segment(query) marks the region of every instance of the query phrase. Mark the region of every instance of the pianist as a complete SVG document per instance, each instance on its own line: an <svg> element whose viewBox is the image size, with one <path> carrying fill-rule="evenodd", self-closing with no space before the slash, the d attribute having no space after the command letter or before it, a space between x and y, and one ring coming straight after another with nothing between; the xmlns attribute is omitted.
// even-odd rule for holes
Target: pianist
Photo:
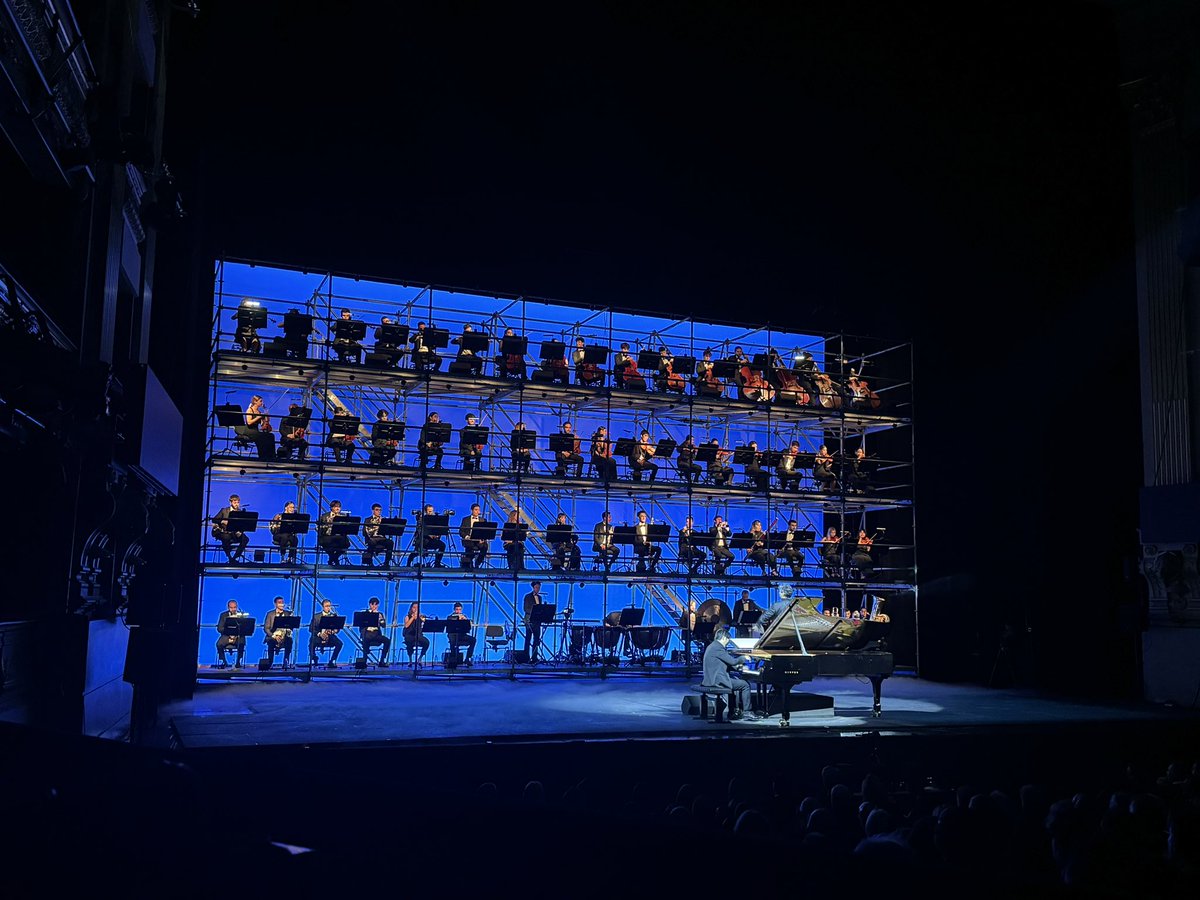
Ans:
<svg viewBox="0 0 1200 900"><path fill-rule="evenodd" d="M741 719L750 706L750 685L746 680L731 675L731 670L740 669L741 662L726 649L725 644L731 637L727 628L719 627L715 632L713 640L704 651L703 662L704 684L708 686L730 688L737 696L738 700L736 704L731 702L729 719L734 720ZM755 713L755 718L760 718L761 714Z"/></svg>

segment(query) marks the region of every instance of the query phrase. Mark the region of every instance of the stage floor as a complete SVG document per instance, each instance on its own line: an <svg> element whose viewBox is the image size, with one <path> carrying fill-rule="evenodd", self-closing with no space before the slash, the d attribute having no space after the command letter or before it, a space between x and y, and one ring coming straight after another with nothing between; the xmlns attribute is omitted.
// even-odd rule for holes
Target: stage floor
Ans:
<svg viewBox="0 0 1200 900"><path fill-rule="evenodd" d="M1152 706L1101 704L1045 696L1031 691L991 689L973 685L938 683L898 674L883 682L882 717L871 716L871 688L867 679L831 678L804 684L804 690L834 698L834 711L792 714L791 728L781 728L779 715L718 726L683 714L681 704L693 680L628 676L584 679L542 676L516 679L481 679L313 678L312 682L269 681L198 684L193 699L169 704L160 711L160 721L168 721L178 747L190 749L266 746L337 745L375 746L538 742L747 735L795 738L876 732L883 734L932 733L1000 726L1049 725L1194 719L1196 714Z"/></svg>

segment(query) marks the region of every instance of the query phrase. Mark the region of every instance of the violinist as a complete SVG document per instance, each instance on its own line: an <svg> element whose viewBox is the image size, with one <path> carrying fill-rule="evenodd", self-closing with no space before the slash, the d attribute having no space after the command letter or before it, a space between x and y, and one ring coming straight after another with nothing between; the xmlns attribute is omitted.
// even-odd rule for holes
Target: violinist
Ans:
<svg viewBox="0 0 1200 900"><path fill-rule="evenodd" d="M340 500L331 500L329 510L318 518L317 533L317 539L318 547L326 553L331 567L340 565L341 558L349 548L349 539L347 535L333 532L333 522L342 515L342 505Z"/></svg>
<svg viewBox="0 0 1200 900"><path fill-rule="evenodd" d="M574 436L571 422L562 422L560 434L571 435L573 439L570 450L561 450L556 452L556 462L555 475L559 477L566 477L568 467L575 466L575 478L580 478L585 460L581 454L581 440Z"/></svg>
<svg viewBox="0 0 1200 900"><path fill-rule="evenodd" d="M688 434L678 448L677 469L687 485L691 486L702 477L703 471L696 461L697 448L692 434Z"/></svg>
<svg viewBox="0 0 1200 900"><path fill-rule="evenodd" d="M465 420L464 428L460 430L460 444L459 451L463 461L463 472L480 472L485 444L467 443L468 434L466 429L478 428L477 417L472 413L467 413Z"/></svg>
<svg viewBox="0 0 1200 900"><path fill-rule="evenodd" d="M610 572L612 564L620 557L620 548L614 544L614 527L611 523L611 512L605 510L599 523L595 526L593 534L593 549L604 568L605 572Z"/></svg>
<svg viewBox="0 0 1200 900"><path fill-rule="evenodd" d="M227 506L220 509L212 518L212 535L220 543L230 562L235 562L241 559L249 542L248 536L243 532L230 529L230 514L241 511L239 494L230 494Z"/></svg>
<svg viewBox="0 0 1200 900"><path fill-rule="evenodd" d="M864 495L870 489L870 485L873 465L868 459L865 448L861 445L856 448L849 480L851 492Z"/></svg>
<svg viewBox="0 0 1200 900"><path fill-rule="evenodd" d="M340 363L349 363L352 358L355 363L361 363L363 349L361 344L356 340L347 336L337 336L336 330L332 347ZM348 309L341 309L339 321L348 322L352 320L352 315Z"/></svg>
<svg viewBox="0 0 1200 900"><path fill-rule="evenodd" d="M814 457L814 476L818 483L818 490L825 492L835 492L838 488L838 482L833 468L834 464L834 458L830 453L826 445L822 444Z"/></svg>
<svg viewBox="0 0 1200 900"><path fill-rule="evenodd" d="M825 576L830 578L836 577L841 567L841 538L836 527L830 526L821 541L820 555Z"/></svg>
<svg viewBox="0 0 1200 900"><path fill-rule="evenodd" d="M443 568L442 558L446 550L446 545L439 535L432 533L433 525L426 526L426 520L436 515L434 505L430 503L424 506L417 523L417 532L413 548L406 561L406 566L411 566L416 558L428 552L434 553L434 568Z"/></svg>
<svg viewBox="0 0 1200 900"><path fill-rule="evenodd" d="M797 520L789 520L780 553L780 559L788 566L793 579L798 578L797 567L803 568L803 555L799 546L800 534Z"/></svg>
<svg viewBox="0 0 1200 900"><path fill-rule="evenodd" d="M269 523L269 528L273 542L281 553L282 563L297 563L296 555L298 546L298 535L293 532L285 532L280 530L284 514L291 515L296 512L296 504L292 501L287 501L282 512L275 515Z"/></svg>
<svg viewBox="0 0 1200 900"><path fill-rule="evenodd" d="M557 515L555 525L568 529L565 539L554 543L552 548L551 569L558 570L579 571L581 563L581 553L578 543L578 538L568 522L566 512L561 512Z"/></svg>
<svg viewBox="0 0 1200 900"><path fill-rule="evenodd" d="M249 298L243 298L240 303L239 308L230 316L237 321L234 337L234 346L244 352L256 354L261 353L261 341L258 335L253 316L253 312L259 305Z"/></svg>
<svg viewBox="0 0 1200 900"><path fill-rule="evenodd" d="M298 461L305 461L309 444L306 438L306 429L299 421L305 409L302 405L293 403L288 406L288 415L282 423L279 439L277 458L287 460L291 458L293 451L296 452Z"/></svg>
<svg viewBox="0 0 1200 900"><path fill-rule="evenodd" d="M518 353L502 353L496 357L497 367L503 377L520 380L525 380L527 376L527 367L523 356ZM510 327L505 329L501 342L501 348L503 351L503 338L516 338L514 329Z"/></svg>
<svg viewBox="0 0 1200 900"><path fill-rule="evenodd" d="M374 564L374 558L376 554L382 552L384 556L383 565L386 569L392 565L392 555L395 549L395 541L390 537L379 533L382 521L382 506L378 503L371 505L371 515L364 520L362 527L362 533L365 545L362 556L362 565L371 568Z"/></svg>
<svg viewBox="0 0 1200 900"><path fill-rule="evenodd" d="M526 431L523 421L518 421L510 434L510 446L512 466L514 472L518 474L529 474L530 470L532 453L531 448L523 446L519 434Z"/></svg>
<svg viewBox="0 0 1200 900"><path fill-rule="evenodd" d="M800 446L798 441L792 441L787 449L782 454L776 467L776 472L780 480L782 490L786 491L791 487L799 491L801 478L799 459Z"/></svg>
<svg viewBox="0 0 1200 900"><path fill-rule="evenodd" d="M440 416L436 411L428 414L427 421L422 427L419 442L419 465L422 470L427 469L428 461L431 456L435 458L434 468L441 470L444 451L443 442L431 440L431 436L434 430L432 426L440 425Z"/></svg>
<svg viewBox="0 0 1200 900"><path fill-rule="evenodd" d="M618 474L617 465L612 453L612 442L604 426L600 426L592 436L590 446L592 464L595 468L598 477L602 482L606 483L616 480Z"/></svg>
<svg viewBox="0 0 1200 900"><path fill-rule="evenodd" d="M703 564L706 558L704 551L697 543L698 537L693 525L693 517L686 516L684 527L680 529L678 539L678 558L686 564L689 575L694 576L698 573L699 566Z"/></svg>
<svg viewBox="0 0 1200 900"><path fill-rule="evenodd" d="M615 357L614 362L614 372L618 386L631 390L646 390L645 377L639 371L636 358L632 353L628 343L624 341Z"/></svg>
<svg viewBox="0 0 1200 900"><path fill-rule="evenodd" d="M423 633L423 624L428 617L420 613L418 603L412 602L404 618L402 632L405 648L415 664L419 666L430 648L430 641Z"/></svg>
<svg viewBox="0 0 1200 900"><path fill-rule="evenodd" d="M263 398L255 393L251 399L244 413L245 424L234 429L236 433L256 446L258 459L268 461L276 459L276 444L269 416L265 410Z"/></svg>
<svg viewBox="0 0 1200 900"><path fill-rule="evenodd" d="M459 528L459 534L463 550L461 565L465 570L472 570L480 568L485 565L488 547L487 540L472 538L472 531L476 524L483 521L480 504L476 503L470 507L470 514L461 520Z"/></svg>
<svg viewBox="0 0 1200 900"><path fill-rule="evenodd" d="M864 529L859 529L856 544L850 559L851 565L863 579L868 579L874 570L874 563L871 553L873 540Z"/></svg>
<svg viewBox="0 0 1200 900"><path fill-rule="evenodd" d="M709 441L709 445L717 448L714 457L707 464L708 474L715 486L728 486L733 478L734 472L732 467L728 465L728 460L731 455L730 451L721 449L717 438L713 438Z"/></svg>
<svg viewBox="0 0 1200 900"><path fill-rule="evenodd" d="M501 540L505 551L508 567L512 572L519 572L523 567L525 548L521 535L519 525L519 512L513 509L508 515L508 519L501 532Z"/></svg>
<svg viewBox="0 0 1200 900"><path fill-rule="evenodd" d="M379 409L377 413L377 418L371 433L371 441L370 464L375 466L392 465L400 442L393 439L385 439L379 436L379 425L390 422L389 414L386 409Z"/></svg>
<svg viewBox="0 0 1200 900"><path fill-rule="evenodd" d="M749 533L751 543L747 551L746 561L752 562L760 567L764 575L770 572L771 577L779 577L776 556L767 548L768 534L763 529L761 520L754 520Z"/></svg>
<svg viewBox="0 0 1200 900"><path fill-rule="evenodd" d="M329 436L328 445L333 454L335 463L350 465L355 447L356 434L336 433ZM334 408L334 419L350 417L350 413L346 408L339 406Z"/></svg>
<svg viewBox="0 0 1200 900"><path fill-rule="evenodd" d="M293 645L291 629L275 628L274 623L279 616L291 616L291 610L286 607L284 597L276 596L273 601L273 608L265 615L263 623L265 648L270 660L270 666L274 664L275 654L281 650L283 651L283 667L288 669Z"/></svg>
<svg viewBox="0 0 1200 900"><path fill-rule="evenodd" d="M379 611L380 599L373 596L368 601L367 619L378 623L368 626L359 626L359 633L360 643L365 661L372 646L379 644L382 648L378 665L385 668L388 666L387 657L390 652L391 639L385 634L383 629L387 624L385 615Z"/></svg>
<svg viewBox="0 0 1200 900"><path fill-rule="evenodd" d="M410 339L413 347L412 356L414 366L421 371L438 371L441 365L441 361L436 348L430 345L426 331L426 323L420 321Z"/></svg>
<svg viewBox="0 0 1200 900"><path fill-rule="evenodd" d="M717 514L714 518L713 528L710 533L714 565L714 575L723 576L735 557L730 548L731 531L721 516Z"/></svg>
<svg viewBox="0 0 1200 900"><path fill-rule="evenodd" d="M638 443L635 443L630 453L630 466L634 482L642 482L642 472L649 471L649 483L653 483L657 474L658 466L652 459L656 451L656 446L650 443L648 430L642 430Z"/></svg>
<svg viewBox="0 0 1200 900"><path fill-rule="evenodd" d="M316 611L309 625L310 636L310 665L316 666L318 659L317 655L319 649L332 648L332 656L326 665L326 669L336 669L338 656L342 650L343 642L338 633L338 629L322 629L320 625L323 617L336 615L332 603L328 598L322 601L320 610Z"/></svg>
<svg viewBox="0 0 1200 900"><path fill-rule="evenodd" d="M464 342L462 337L455 337L453 343L459 345L455 360L451 363L451 371L468 374L475 377L482 375L483 359L472 350L462 346ZM463 336L474 332L473 325L465 324L463 328Z"/></svg>
<svg viewBox="0 0 1200 900"><path fill-rule="evenodd" d="M572 361L576 375L576 384L593 388L602 386L604 377L597 364L585 362L586 348L584 339L581 337L576 339L575 348L572 353Z"/></svg>
<svg viewBox="0 0 1200 900"><path fill-rule="evenodd" d="M748 446L750 453L749 459L744 466L744 474L753 484L755 489L764 492L769 491L770 481L770 476L761 466L762 455L758 448L757 441L752 440Z"/></svg>

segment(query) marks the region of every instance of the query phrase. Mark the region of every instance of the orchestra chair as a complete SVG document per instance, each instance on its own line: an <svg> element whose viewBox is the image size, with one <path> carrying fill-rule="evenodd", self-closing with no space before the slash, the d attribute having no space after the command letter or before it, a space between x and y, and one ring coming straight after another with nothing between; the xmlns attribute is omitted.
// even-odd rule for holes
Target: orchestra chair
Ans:
<svg viewBox="0 0 1200 900"><path fill-rule="evenodd" d="M384 645L377 643L362 651L362 655L354 661L354 668L361 670L370 667L386 667L389 665L383 655L383 651ZM370 654L374 651L378 651L378 658L373 660Z"/></svg>
<svg viewBox="0 0 1200 900"><path fill-rule="evenodd" d="M256 446L252 440L245 434L235 432L233 438L231 445L232 451L238 456L256 454Z"/></svg>
<svg viewBox="0 0 1200 900"><path fill-rule="evenodd" d="M498 653L509 642L502 625L486 625L483 637L486 648Z"/></svg>
<svg viewBox="0 0 1200 900"><path fill-rule="evenodd" d="M327 644L318 644L310 648L310 665L314 667L320 664L320 659L319 654L328 652L332 657L333 645ZM324 663L326 668L336 668L336 665L329 662ZM376 645L381 647L383 645Z"/></svg>

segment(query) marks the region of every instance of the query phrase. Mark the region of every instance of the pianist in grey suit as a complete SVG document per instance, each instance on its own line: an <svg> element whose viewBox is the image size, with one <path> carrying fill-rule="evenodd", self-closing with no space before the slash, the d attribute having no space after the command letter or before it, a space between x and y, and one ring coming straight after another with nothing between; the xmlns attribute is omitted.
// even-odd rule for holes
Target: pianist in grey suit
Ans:
<svg viewBox="0 0 1200 900"><path fill-rule="evenodd" d="M740 661L725 648L725 644L731 638L727 628L721 626L715 633L712 641L704 651L703 662L704 684L712 686L730 688L738 695L739 702L736 713L732 704L730 718L735 719L743 717L741 710L750 710L750 684L745 680L731 675L731 670L740 667Z"/></svg>

